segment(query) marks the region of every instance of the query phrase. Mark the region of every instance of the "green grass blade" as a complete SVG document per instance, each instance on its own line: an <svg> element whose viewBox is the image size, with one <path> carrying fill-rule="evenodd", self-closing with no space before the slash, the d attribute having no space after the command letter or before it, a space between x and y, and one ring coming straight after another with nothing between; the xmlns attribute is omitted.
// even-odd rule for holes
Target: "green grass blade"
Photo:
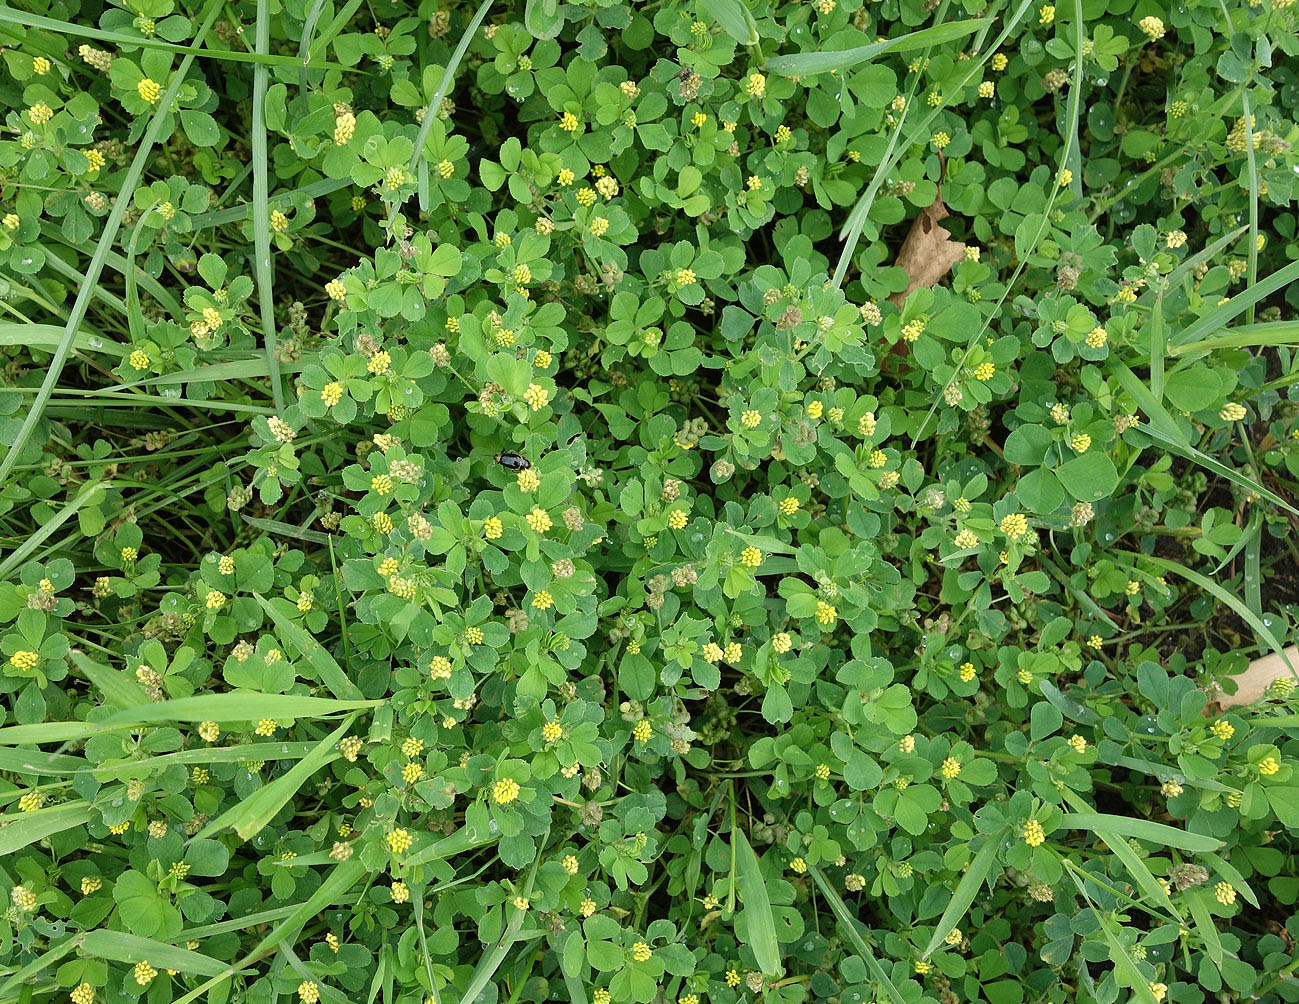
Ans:
<svg viewBox="0 0 1299 1004"><path fill-rule="evenodd" d="M286 773L260 788L204 827L194 839L209 837L228 827L233 828L241 840L248 840L265 827L316 771L342 755L335 746L351 727L357 716L353 713Z"/></svg>
<svg viewBox="0 0 1299 1004"><path fill-rule="evenodd" d="M301 65L300 60L291 56L247 53L242 51L210 49L197 44L202 38L196 36L196 45L185 45L166 42L156 38L147 38L99 29L86 24L79 24L46 17L0 6L0 22L7 22L78 37L90 38L119 45L157 50L234 62L253 63L268 66L292 67ZM319 67L356 73L356 68L336 63L319 63Z"/></svg>
<svg viewBox="0 0 1299 1004"><path fill-rule="evenodd" d="M1134 838L1189 852L1212 851L1222 846L1220 840L1145 819L1090 812L1065 813L1059 822L1062 829L1076 829L1098 833L1101 829L1123 837Z"/></svg>
<svg viewBox="0 0 1299 1004"><path fill-rule="evenodd" d="M755 21L743 0L702 0L702 7L738 44L749 46L758 44L759 38ZM767 68L771 69L769 60Z"/></svg>
<svg viewBox="0 0 1299 1004"><path fill-rule="evenodd" d="M129 166L78 293L61 338L36 398L0 464L0 485L4 484L23 451L59 378L73 346L76 334L81 327L106 260L158 138L164 122L171 119L170 109L194 60L194 53L188 53L172 75ZM221 0L209 0L195 42L205 39L221 8Z"/></svg>
<svg viewBox="0 0 1299 1004"><path fill-rule="evenodd" d="M154 939L141 937L124 932L99 929L88 932L81 939L81 953L94 958L130 963L146 962L155 967L204 976L214 976L224 971L226 964L198 952L176 947Z"/></svg>
<svg viewBox="0 0 1299 1004"><path fill-rule="evenodd" d="M893 1004L906 1004L905 1000L875 955L856 929L855 920L837 891L826 879L818 866L809 864L809 871L831 908L854 950L866 963L875 980L883 986Z"/></svg>
<svg viewBox="0 0 1299 1004"><path fill-rule="evenodd" d="M1211 333L1225 329L1230 321L1268 296L1288 286L1299 278L1299 261L1294 261L1274 272L1269 276L1246 288L1223 304L1214 308L1184 329L1174 340L1175 345L1185 345L1203 339Z"/></svg>
<svg viewBox="0 0 1299 1004"><path fill-rule="evenodd" d="M71 660L87 679L101 691L110 704L122 709L127 709L149 704L150 700L148 695L140 685L121 671L96 663L80 651L74 650L70 653Z"/></svg>
<svg viewBox="0 0 1299 1004"><path fill-rule="evenodd" d="M1280 657L1295 678L1299 681L1299 674L1287 655L1284 646L1264 621L1236 596L1214 581L1176 562L1152 555L1144 555L1142 560L1184 578L1210 593L1233 609Z"/></svg>
<svg viewBox="0 0 1299 1004"><path fill-rule="evenodd" d="M1232 329L1229 333L1208 337L1197 341L1170 347L1169 355L1174 357L1231 348L1254 348L1299 345L1299 321L1289 320L1275 322L1244 325Z"/></svg>
<svg viewBox="0 0 1299 1004"><path fill-rule="evenodd" d="M1224 958L1224 952L1219 933L1208 905L1209 893L1203 889L1190 889L1184 894L1196 929L1204 943L1206 952L1214 964L1220 968Z"/></svg>
<svg viewBox="0 0 1299 1004"><path fill-rule="evenodd" d="M283 413L285 405L276 350L276 327L274 313L274 287L271 260L268 195L268 157L265 107L269 71L265 64L258 64L254 72L253 109L252 119L253 215L255 270L260 316L263 330L264 346L273 399L277 413ZM269 47L269 0L257 0L255 43L257 54L266 54Z"/></svg>
<svg viewBox="0 0 1299 1004"><path fill-rule="evenodd" d="M257 600L274 623L279 636L308 661L322 682L337 698L355 700L362 698L360 690L347 676L332 655L304 629L264 597L258 595Z"/></svg>
<svg viewBox="0 0 1299 1004"><path fill-rule="evenodd" d="M65 329L49 324L27 324L12 322L0 322L0 346L25 346L46 351L55 351L61 342ZM75 351L88 352L99 352L120 358L128 353L128 348L99 334L82 328L75 335L72 347Z"/></svg>
<svg viewBox="0 0 1299 1004"><path fill-rule="evenodd" d="M118 713L97 724L105 730L135 725L206 721L227 722L246 722L269 718L283 719L316 718L341 712L350 712L380 705L381 701L343 700L284 694L266 694L249 691L232 691L164 701Z"/></svg>
<svg viewBox="0 0 1299 1004"><path fill-rule="evenodd" d="M9 855L39 840L89 822L97 813L90 803L78 801L35 810L0 816L0 855Z"/></svg>
<svg viewBox="0 0 1299 1004"><path fill-rule="evenodd" d="M451 88L457 70L473 38L491 6L493 0L483 0L467 27L447 64L435 93L425 109L425 113L417 134L409 169L413 175L417 173L424 156L425 145L433 123L438 117L442 101ZM390 233L401 207L401 201L395 201L390 209L386 226Z"/></svg>
<svg viewBox="0 0 1299 1004"><path fill-rule="evenodd" d="M940 919L930 940L923 953L923 958L928 958L942 943L963 917L983 885L996 861L997 849L1008 831L1004 829L995 834L987 836L983 845L976 854L962 877Z"/></svg>
<svg viewBox="0 0 1299 1004"><path fill-rule="evenodd" d="M759 968L770 977L781 975L780 953L770 901L757 857L743 831L735 826L731 839L735 844L739 893L743 903L742 910L745 920L747 939Z"/></svg>
<svg viewBox="0 0 1299 1004"><path fill-rule="evenodd" d="M967 19L967 20L937 25L889 39L845 50L810 52L772 56L767 61L764 68L769 72L789 76L808 76L854 67L889 52L905 53L952 41L975 33L985 26L987 19Z"/></svg>
<svg viewBox="0 0 1299 1004"><path fill-rule="evenodd" d="M74 498L50 520L45 523L0 563L0 581L4 581L17 568L63 525L82 508L98 499L114 483L105 481L97 481L84 484Z"/></svg>
<svg viewBox="0 0 1299 1004"><path fill-rule="evenodd" d="M1108 911L1101 910L1092 899L1080 877L1092 878L1067 859L1062 862L1080 893L1089 903L1110 948L1111 960L1115 966L1116 976L1121 977L1120 983L1133 990L1134 998L1142 1004L1158 1004L1149 985L1149 981L1144 978L1136 963L1120 941L1111 926L1114 922Z"/></svg>
<svg viewBox="0 0 1299 1004"><path fill-rule="evenodd" d="M175 764L186 766L201 764L299 759L306 757L318 744L314 742L272 742L268 743L251 743L225 747L203 747L150 757L142 760L112 761L86 768L84 762L80 765L101 782L154 775ZM3 751L0 751L0 763L3 763Z"/></svg>

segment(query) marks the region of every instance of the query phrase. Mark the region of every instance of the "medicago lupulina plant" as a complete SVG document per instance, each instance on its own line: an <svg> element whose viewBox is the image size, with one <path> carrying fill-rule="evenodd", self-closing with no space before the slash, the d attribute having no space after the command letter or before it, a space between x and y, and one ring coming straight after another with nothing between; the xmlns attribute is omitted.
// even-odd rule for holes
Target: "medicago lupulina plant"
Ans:
<svg viewBox="0 0 1299 1004"><path fill-rule="evenodd" d="M1299 791L1292 642L1299 589L1295 167L1296 39L1293 0L881 0L480 0L24 0L0 9L0 351L0 692L0 1001L687 1004L1088 1004L1296 1000Z"/></svg>

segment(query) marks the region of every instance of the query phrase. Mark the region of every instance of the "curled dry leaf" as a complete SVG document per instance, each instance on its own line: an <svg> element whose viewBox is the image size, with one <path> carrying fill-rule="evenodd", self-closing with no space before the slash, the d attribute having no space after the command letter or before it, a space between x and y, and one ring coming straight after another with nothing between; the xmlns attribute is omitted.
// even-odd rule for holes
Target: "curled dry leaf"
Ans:
<svg viewBox="0 0 1299 1004"><path fill-rule="evenodd" d="M932 204L921 211L912 226L898 254L894 265L905 270L909 278L906 290L888 296L890 301L900 308L914 289L932 286L941 280L962 257L966 248L965 243L951 240L951 232L939 224L950 214L942 200L941 189Z"/></svg>

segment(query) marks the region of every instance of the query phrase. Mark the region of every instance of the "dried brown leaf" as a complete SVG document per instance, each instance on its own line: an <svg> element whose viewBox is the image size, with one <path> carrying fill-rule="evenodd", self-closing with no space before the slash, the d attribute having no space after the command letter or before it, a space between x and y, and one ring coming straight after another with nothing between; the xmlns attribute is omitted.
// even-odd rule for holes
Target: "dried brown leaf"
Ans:
<svg viewBox="0 0 1299 1004"><path fill-rule="evenodd" d="M919 288L932 286L939 282L963 256L966 248L964 243L951 240L951 232L939 224L950 214L942 200L941 189L932 204L921 211L914 222L898 254L894 265L905 270L909 278L905 291L889 295L888 300L900 308L910 293Z"/></svg>

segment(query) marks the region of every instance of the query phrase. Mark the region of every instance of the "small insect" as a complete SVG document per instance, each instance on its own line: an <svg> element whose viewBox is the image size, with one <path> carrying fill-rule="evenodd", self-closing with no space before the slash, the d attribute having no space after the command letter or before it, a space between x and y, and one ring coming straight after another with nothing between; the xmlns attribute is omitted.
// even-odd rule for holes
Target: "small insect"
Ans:
<svg viewBox="0 0 1299 1004"><path fill-rule="evenodd" d="M691 68L683 67L678 74L678 79L683 82L687 80L692 76L694 72Z"/></svg>
<svg viewBox="0 0 1299 1004"><path fill-rule="evenodd" d="M520 454L513 452L502 452L495 455L494 461L510 471L521 471L529 469L532 466L530 461Z"/></svg>

